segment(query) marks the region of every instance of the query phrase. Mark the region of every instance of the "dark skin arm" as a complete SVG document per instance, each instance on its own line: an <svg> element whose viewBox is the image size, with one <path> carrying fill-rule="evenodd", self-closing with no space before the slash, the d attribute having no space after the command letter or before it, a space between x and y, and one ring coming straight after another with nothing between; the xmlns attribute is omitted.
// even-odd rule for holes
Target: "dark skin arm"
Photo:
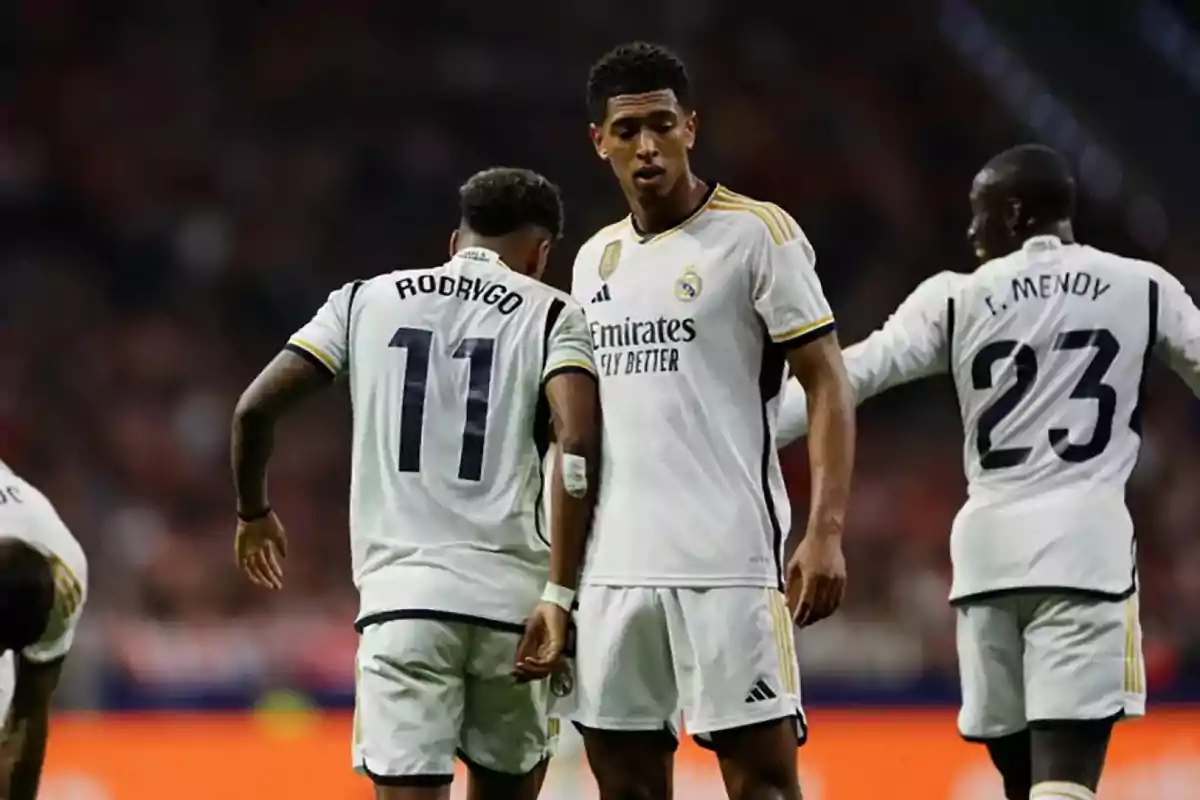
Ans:
<svg viewBox="0 0 1200 800"><path fill-rule="evenodd" d="M252 518L263 514L269 507L267 491L267 470L273 447L275 426L279 419L303 400L332 383L333 375L296 354L286 350L279 353L254 380L240 397L234 413L231 434L231 458L239 516Z"/></svg>
<svg viewBox="0 0 1200 800"><path fill-rule="evenodd" d="M58 683L65 658L43 664L30 661L18 655L16 659L16 682L6 737L18 736L17 750L4 800L36 800L44 761L49 730L50 702Z"/></svg>
<svg viewBox="0 0 1200 800"><path fill-rule="evenodd" d="M267 470L273 447L275 425L280 418L305 398L330 384L334 376L329 371L286 349L274 358L242 394L234 413L231 435L231 460L237 499L238 526L235 541L235 553L238 565L253 583L267 589L281 589L283 577L281 559L286 557L287 543L283 526L270 507L267 491Z"/></svg>
<svg viewBox="0 0 1200 800"><path fill-rule="evenodd" d="M788 352L789 368L806 390L809 418L808 444L811 474L811 507L805 536L788 566L787 589L789 604L797 622L802 625L811 624L832 614L840 604L845 586L845 565L841 544L851 485L855 447L855 402L836 335L831 333Z"/></svg>
<svg viewBox="0 0 1200 800"><path fill-rule="evenodd" d="M588 372L572 370L554 375L546 383L545 390L558 449L553 471L550 508L551 548L548 582L574 590L579 580L599 482L600 411L596 378ZM526 633L518 647L514 676L523 681L545 678L556 668L566 644L570 613L551 603L542 602L536 608L526 626ZM566 453L584 458L587 466L587 485L585 491L571 494L564 480L562 457Z"/></svg>
<svg viewBox="0 0 1200 800"><path fill-rule="evenodd" d="M548 381L545 388L558 448L558 456L552 483L551 510L551 553L549 581L571 589L577 587L599 481L599 402L596 379L589 373L573 371L556 374ZM584 458L588 464L587 489L583 496L576 497L567 492L563 479L562 454L571 454Z"/></svg>

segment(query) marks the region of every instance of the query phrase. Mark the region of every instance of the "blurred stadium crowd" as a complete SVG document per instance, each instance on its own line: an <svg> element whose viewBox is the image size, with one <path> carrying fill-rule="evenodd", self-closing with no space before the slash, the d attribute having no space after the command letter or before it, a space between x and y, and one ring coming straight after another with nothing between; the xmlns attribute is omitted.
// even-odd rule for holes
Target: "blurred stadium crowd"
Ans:
<svg viewBox="0 0 1200 800"><path fill-rule="evenodd" d="M290 687L335 704L351 697L355 607L346 534L348 404L339 395L316 401L283 435L270 492L292 539L285 592L269 595L251 588L232 567L233 506L227 467L227 419L239 391L333 288L354 277L441 260L455 215L456 185L473 170L503 162L541 169L566 192L569 235L554 259L560 281L585 236L625 211L614 183L587 143L583 88L589 60L623 38L655 38L675 44L693 65L701 106L700 174L786 207L807 229L846 344L870 332L923 277L944 269L969 270L966 193L973 173L993 151L1032 137L944 43L933 2L785 4L755 18L728 2L595 0L581 5L529 0L516 15L506 5L453 0L431 5L359 0L272 3L6 2L0 24L0 252L0 456L50 495L89 553L94 593L63 696L79 706L241 705L272 687ZM843 611L799 638L808 697L916 700L953 696L955 660L947 587L948 526L962 495L961 436L948 386L932 383L873 401L862 409L856 497L847 543L851 584ZM1186 391L1152 375L1149 434L1134 489L1152 695L1200 693L1200 447L1200 416ZM1123 221L1085 203L1080 231L1088 242L1164 261L1187 285L1197 278L1196 253L1174 238L1148 253L1127 237ZM803 446L785 458L800 520L807 494Z"/></svg>

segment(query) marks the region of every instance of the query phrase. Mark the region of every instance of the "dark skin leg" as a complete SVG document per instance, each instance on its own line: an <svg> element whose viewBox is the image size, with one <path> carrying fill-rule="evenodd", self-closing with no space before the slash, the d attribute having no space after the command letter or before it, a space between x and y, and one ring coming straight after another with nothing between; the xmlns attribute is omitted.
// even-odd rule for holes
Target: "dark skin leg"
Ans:
<svg viewBox="0 0 1200 800"><path fill-rule="evenodd" d="M802 795L799 783L796 761L798 742L795 718L788 717L766 723L712 733L712 737L729 800L801 800Z"/></svg>
<svg viewBox="0 0 1200 800"><path fill-rule="evenodd" d="M467 793L468 800L536 800L544 781L549 758L524 775L514 775L493 771L475 764L468 764L469 774Z"/></svg>
<svg viewBox="0 0 1200 800"><path fill-rule="evenodd" d="M1082 785L1095 792L1098 787L1105 761L1113 724L1113 720L1093 720L1032 724L1031 729L1031 767L1033 785L1049 781L1058 781Z"/></svg>
<svg viewBox="0 0 1200 800"><path fill-rule="evenodd" d="M1031 738L1029 729L1017 733L991 740L986 743L990 758L1002 777L1006 799L1011 800L1027 800L1032 786Z"/></svg>
<svg viewBox="0 0 1200 800"><path fill-rule="evenodd" d="M375 800L449 800L450 794L450 783L439 786L385 786L376 784L375 789Z"/></svg>
<svg viewBox="0 0 1200 800"><path fill-rule="evenodd" d="M674 738L664 731L605 731L580 727L584 741L589 764L599 788L600 800L671 800L673 789Z"/></svg>

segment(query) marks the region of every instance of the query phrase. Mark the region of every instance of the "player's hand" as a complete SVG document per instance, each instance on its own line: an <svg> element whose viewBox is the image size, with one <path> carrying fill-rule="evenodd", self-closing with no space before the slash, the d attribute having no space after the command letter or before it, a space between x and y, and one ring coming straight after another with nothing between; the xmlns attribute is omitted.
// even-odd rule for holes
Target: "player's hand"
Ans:
<svg viewBox="0 0 1200 800"><path fill-rule="evenodd" d="M527 622L525 632L518 646L513 674L520 683L546 678L558 668L565 648L570 617L569 613L556 604L541 602L534 610Z"/></svg>
<svg viewBox="0 0 1200 800"><path fill-rule="evenodd" d="M282 588L283 573L281 560L286 557L287 543L285 531L274 511L263 517L249 522L239 519L235 542L235 552L238 565L251 581L260 587L277 590Z"/></svg>
<svg viewBox="0 0 1200 800"><path fill-rule="evenodd" d="M786 589L789 607L796 623L801 626L810 625L833 614L842 602L846 580L846 566L839 536L823 536L810 532L800 544L789 562Z"/></svg>

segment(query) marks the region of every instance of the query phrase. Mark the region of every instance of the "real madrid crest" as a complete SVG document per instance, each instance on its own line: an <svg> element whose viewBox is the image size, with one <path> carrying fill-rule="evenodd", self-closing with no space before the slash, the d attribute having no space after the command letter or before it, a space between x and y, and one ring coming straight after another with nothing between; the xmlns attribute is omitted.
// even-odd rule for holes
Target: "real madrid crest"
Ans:
<svg viewBox="0 0 1200 800"><path fill-rule="evenodd" d="M602 281L607 281L617 268L621 253L622 246L622 242L618 240L608 243L603 250L599 266L599 276Z"/></svg>
<svg viewBox="0 0 1200 800"><path fill-rule="evenodd" d="M698 298L702 291L703 283L702 278L689 266L675 283L675 294L678 300L686 302L692 301Z"/></svg>

